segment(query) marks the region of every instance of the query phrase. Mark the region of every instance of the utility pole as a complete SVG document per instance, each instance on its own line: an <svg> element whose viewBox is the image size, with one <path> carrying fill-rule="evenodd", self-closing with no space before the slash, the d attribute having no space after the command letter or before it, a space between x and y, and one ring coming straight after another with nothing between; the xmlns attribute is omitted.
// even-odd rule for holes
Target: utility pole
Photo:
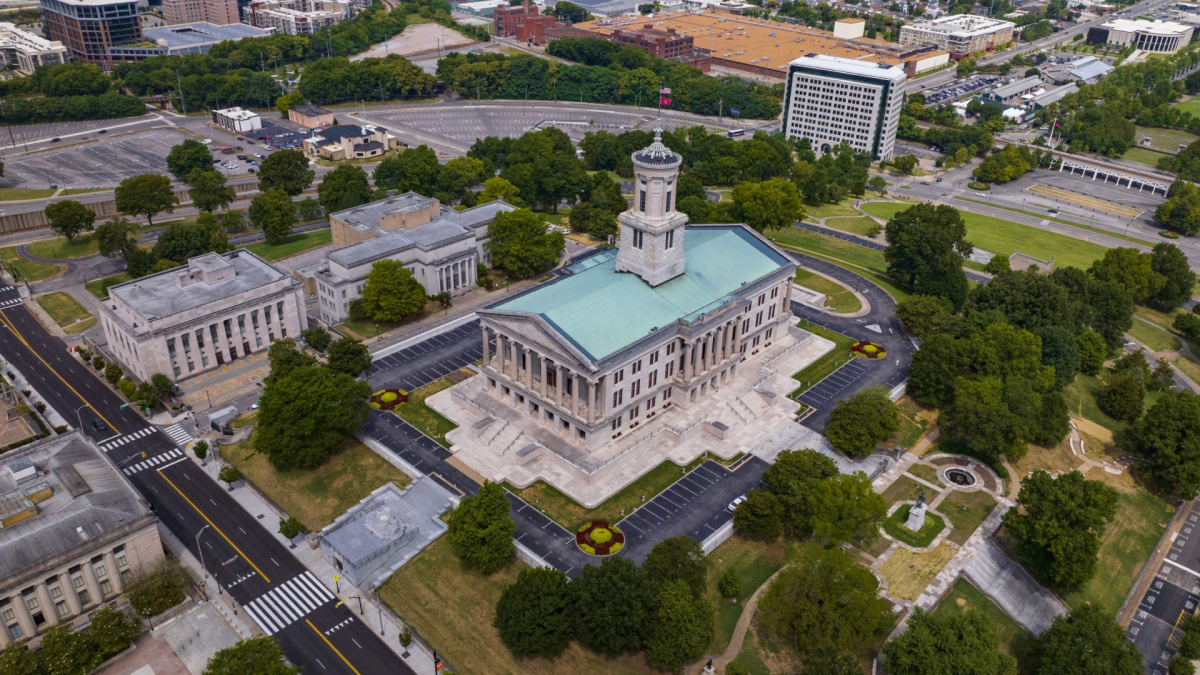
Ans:
<svg viewBox="0 0 1200 675"><path fill-rule="evenodd" d="M181 85L181 79L178 70L176 71L177 81L177 87L182 109L183 114L186 115L187 113L186 108L186 104L182 90Z"/></svg>

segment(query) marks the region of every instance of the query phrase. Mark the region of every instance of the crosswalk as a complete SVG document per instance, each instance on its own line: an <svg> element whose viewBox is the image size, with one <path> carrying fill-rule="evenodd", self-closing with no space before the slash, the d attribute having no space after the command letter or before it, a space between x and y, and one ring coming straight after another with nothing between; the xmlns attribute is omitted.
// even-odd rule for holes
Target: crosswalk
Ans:
<svg viewBox="0 0 1200 675"><path fill-rule="evenodd" d="M13 298L8 300L0 301L0 309L4 309L10 307L21 304L23 299L19 298Z"/></svg>
<svg viewBox="0 0 1200 675"><path fill-rule="evenodd" d="M110 450L153 433L154 427L147 427L116 438L100 445L100 448L105 451Z"/></svg>
<svg viewBox="0 0 1200 675"><path fill-rule="evenodd" d="M184 454L180 449L176 448L165 453L159 454L125 468L123 471L127 476L131 476L143 470L164 465L183 458Z"/></svg>
<svg viewBox="0 0 1200 675"><path fill-rule="evenodd" d="M267 636L272 635L304 617L321 606L334 599L334 595L326 588L308 571L280 585L253 601L244 605L247 612Z"/></svg>
<svg viewBox="0 0 1200 675"><path fill-rule="evenodd" d="M179 447L186 447L195 440L181 425L176 424L163 427L163 432L175 442Z"/></svg>

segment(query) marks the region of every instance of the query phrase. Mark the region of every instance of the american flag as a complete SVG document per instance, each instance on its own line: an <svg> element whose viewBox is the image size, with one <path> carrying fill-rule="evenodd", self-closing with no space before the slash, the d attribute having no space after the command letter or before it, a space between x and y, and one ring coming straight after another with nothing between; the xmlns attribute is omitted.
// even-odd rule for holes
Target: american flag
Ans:
<svg viewBox="0 0 1200 675"><path fill-rule="evenodd" d="M668 95L672 93L672 91L670 88L663 86L665 87L660 87L660 94L664 95Z"/></svg>

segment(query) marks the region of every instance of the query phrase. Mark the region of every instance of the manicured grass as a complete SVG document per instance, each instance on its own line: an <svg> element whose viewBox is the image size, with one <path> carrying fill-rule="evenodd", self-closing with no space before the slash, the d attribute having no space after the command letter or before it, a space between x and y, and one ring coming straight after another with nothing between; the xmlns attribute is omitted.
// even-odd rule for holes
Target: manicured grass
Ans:
<svg viewBox="0 0 1200 675"><path fill-rule="evenodd" d="M29 249L32 254L42 258L53 259L68 259L79 258L98 254L98 238L92 232L75 236L69 243L64 237L35 241L29 244Z"/></svg>
<svg viewBox="0 0 1200 675"><path fill-rule="evenodd" d="M907 473L911 474L934 485L941 485L942 483L938 475L938 470L931 466L924 464L914 464L908 469Z"/></svg>
<svg viewBox="0 0 1200 675"><path fill-rule="evenodd" d="M1119 497L1118 510L1113 522L1108 525L1101 541L1096 575L1079 590L1063 597L1064 601L1073 609L1089 602L1100 606L1111 615L1119 609L1173 515L1173 507L1157 497L1139 488L1131 492L1122 491ZM1088 478L1097 478L1089 471Z"/></svg>
<svg viewBox="0 0 1200 675"><path fill-rule="evenodd" d="M831 340L835 343L834 348L803 369L791 376L800 382L800 386L790 394L793 399L819 382L849 360L856 357L850 352L850 347L855 341L846 336L809 322L802 319L797 325L801 328L821 337Z"/></svg>
<svg viewBox="0 0 1200 675"><path fill-rule="evenodd" d="M899 409L901 425L899 429L887 443L911 450L925 432L930 422L936 415L936 411L927 411L923 409L910 397L904 396L897 403Z"/></svg>
<svg viewBox="0 0 1200 675"><path fill-rule="evenodd" d="M840 217L828 219L823 223L825 226L861 236L871 236L871 232L875 231L875 228L879 227L878 223L871 218L866 216L858 216L854 217Z"/></svg>
<svg viewBox="0 0 1200 675"><path fill-rule="evenodd" d="M414 13L406 15L406 26L430 23L436 23L433 19L425 17L417 13Z"/></svg>
<svg viewBox="0 0 1200 675"><path fill-rule="evenodd" d="M681 478L684 474L704 462L706 458L702 456L684 468L671 461L664 461L616 493L594 509L587 509L554 487L540 480L523 489L519 489L506 483L505 487L528 503L542 511L550 518L572 532L585 522L600 520L616 523L639 507L643 502L651 499Z"/></svg>
<svg viewBox="0 0 1200 675"><path fill-rule="evenodd" d="M276 245L271 245L264 241L246 245L246 249L269 261L277 260L292 255L313 249L331 243L331 229L323 229L290 235L284 242Z"/></svg>
<svg viewBox="0 0 1200 675"><path fill-rule="evenodd" d="M1157 243L1152 241L1097 227L1055 217L1047 217L1048 214L1029 211L996 204L990 204L985 201L958 196L955 200L983 205L1053 222L1136 244L1152 247Z"/></svg>
<svg viewBox="0 0 1200 675"><path fill-rule="evenodd" d="M900 546L879 568L879 572L888 579L888 591L892 596L907 600L917 600L928 585L954 556L957 550L943 543L929 552L915 553ZM930 520L927 516L927 528Z"/></svg>
<svg viewBox="0 0 1200 675"><path fill-rule="evenodd" d="M795 282L800 285L826 295L826 307L835 313L851 313L862 309L862 304L852 291L841 284L829 278L814 273L802 268L798 268L795 277Z"/></svg>
<svg viewBox="0 0 1200 675"><path fill-rule="evenodd" d="M1197 135L1184 131L1172 129L1165 129L1142 127L1135 127L1137 138L1140 142L1142 137L1148 137L1152 140L1149 145L1151 148L1174 154L1181 151L1180 144L1190 144L1198 139Z"/></svg>
<svg viewBox="0 0 1200 675"><path fill-rule="evenodd" d="M66 292L60 291L38 297L37 302L67 334L74 334L86 330L95 324L96 320L88 311Z"/></svg>
<svg viewBox="0 0 1200 675"><path fill-rule="evenodd" d="M343 328L352 333L360 339L367 339L372 338L389 331L403 324L405 322L377 322L368 320L360 321L355 321L347 320L346 322L337 326L336 328Z"/></svg>
<svg viewBox="0 0 1200 675"><path fill-rule="evenodd" d="M853 207L854 198L850 198L836 204L825 204L815 205L804 204L804 208L807 215L807 220L845 216L857 216L858 212Z"/></svg>
<svg viewBox="0 0 1200 675"><path fill-rule="evenodd" d="M1093 261L1102 257L1107 249L1099 245L993 217L961 211L967 230L967 239L980 248L1007 256L1014 252L1018 246L1024 254L1047 260L1054 258L1057 266L1073 266L1083 269L1089 268ZM906 204L872 203L863 205L863 209L876 216L889 219L896 213L910 207Z"/></svg>
<svg viewBox="0 0 1200 675"><path fill-rule="evenodd" d="M772 575L782 567L785 561L785 545L778 542L768 544L749 540L735 534L719 546L707 557L713 565L709 571L706 594L715 609L714 635L708 651L712 653L722 653L727 649L736 625L742 613L745 601ZM736 573L740 581L736 602L721 596L717 589L718 582L729 569Z"/></svg>
<svg viewBox="0 0 1200 675"><path fill-rule="evenodd" d="M256 422L258 411L249 411L231 421L228 426L231 428L236 429L248 426Z"/></svg>
<svg viewBox="0 0 1200 675"><path fill-rule="evenodd" d="M457 672L465 674L516 673L527 675L556 675L564 673L583 675L653 675L641 654L608 658L600 657L574 643L557 659L532 658L517 661L501 641L493 625L496 605L504 588L515 582L520 571L528 567L517 559L502 570L490 575L464 570L453 554L447 538L442 536L403 566L379 588L379 596L394 611Z"/></svg>
<svg viewBox="0 0 1200 675"><path fill-rule="evenodd" d="M1189 112L1193 116L1200 116L1200 98L1195 98L1194 98L1174 104L1174 106L1182 112Z"/></svg>
<svg viewBox="0 0 1200 675"><path fill-rule="evenodd" d="M934 609L933 615L955 615L964 613L970 610L978 610L985 614L993 628L1000 634L1000 650L1015 657L1018 663L1018 672L1022 675L1029 675L1034 665L1033 656L1035 641L1033 637L1012 619L991 600L968 581L960 577L949 592Z"/></svg>
<svg viewBox="0 0 1200 675"><path fill-rule="evenodd" d="M1134 311L1135 316L1151 323L1165 330L1173 332L1173 322L1178 314L1187 312L1187 310L1177 310L1171 313L1165 313L1143 306L1137 305Z"/></svg>
<svg viewBox="0 0 1200 675"><path fill-rule="evenodd" d="M926 501L931 501L940 492L931 489L901 474L882 494L889 507L899 501L915 501L923 490L926 494Z"/></svg>
<svg viewBox="0 0 1200 675"><path fill-rule="evenodd" d="M1133 324L1127 334L1143 344L1151 351L1178 351L1182 345L1180 339L1174 335L1142 320L1134 319Z"/></svg>
<svg viewBox="0 0 1200 675"><path fill-rule="evenodd" d="M12 201L42 199L49 197L55 194L56 190L52 189L12 188L0 188L0 201Z"/></svg>
<svg viewBox="0 0 1200 675"><path fill-rule="evenodd" d="M1097 401L1102 385L1109 373L1105 371L1099 376L1077 375L1075 381L1063 390L1070 416L1080 417L1114 433L1127 427L1124 423L1110 417L1099 408ZM1154 392L1146 391L1143 404L1147 410L1162 396L1162 392Z"/></svg>
<svg viewBox="0 0 1200 675"><path fill-rule="evenodd" d="M917 548L929 546L937 535L946 527L943 519L931 511L927 511L923 527L916 533L904 526L912 506L907 504L902 506L884 521L883 525L884 531L893 538ZM929 497L927 493L927 501Z"/></svg>
<svg viewBox="0 0 1200 675"><path fill-rule="evenodd" d="M1172 362L1180 371L1194 382L1200 383L1200 364L1189 358L1181 357Z"/></svg>
<svg viewBox="0 0 1200 675"><path fill-rule="evenodd" d="M1157 167L1159 160L1170 156L1169 154L1145 147L1130 147L1122 156L1123 159L1143 164L1153 168Z"/></svg>
<svg viewBox="0 0 1200 675"><path fill-rule="evenodd" d="M299 469L280 471L273 468L265 454L257 453L249 442L220 447L221 456L235 466L244 476L288 514L296 518L310 531L319 531L387 481L404 488L411 482L410 478L382 457L356 440L350 439L319 468L311 470ZM267 529L276 529L277 523L265 522Z"/></svg>
<svg viewBox="0 0 1200 675"><path fill-rule="evenodd" d="M122 272L115 275L101 278L90 281L85 284L85 288L100 300L108 296L108 289L112 286L129 281L131 278L128 272Z"/></svg>
<svg viewBox="0 0 1200 675"><path fill-rule="evenodd" d="M58 196L66 196L87 194L106 191L110 188L68 188L60 191Z"/></svg>
<svg viewBox="0 0 1200 675"><path fill-rule="evenodd" d="M454 384L450 379L442 378L410 392L408 402L401 404L392 412L445 447L450 447L444 436L458 426L425 404L425 399L448 388Z"/></svg>
<svg viewBox="0 0 1200 675"><path fill-rule="evenodd" d="M0 247L0 259L4 264L6 268L17 273L19 280L34 282L44 280L55 276L61 268L57 265L33 261L20 257L15 247Z"/></svg>
<svg viewBox="0 0 1200 675"><path fill-rule="evenodd" d="M882 252L830 236L793 227L772 231L769 236L776 241L864 267L881 275L887 275L887 265Z"/></svg>
<svg viewBox="0 0 1200 675"><path fill-rule="evenodd" d="M956 490L948 494L937 507L937 511L945 516L950 522L953 529L947 536L948 540L961 545L965 544L967 540L996 506L996 501L989 493L982 491L967 492Z"/></svg>

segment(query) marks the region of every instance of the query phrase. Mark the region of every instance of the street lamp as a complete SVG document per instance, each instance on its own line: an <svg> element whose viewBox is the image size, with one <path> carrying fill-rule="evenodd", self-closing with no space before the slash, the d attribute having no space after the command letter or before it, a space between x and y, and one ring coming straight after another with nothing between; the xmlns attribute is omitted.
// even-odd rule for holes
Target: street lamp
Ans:
<svg viewBox="0 0 1200 675"><path fill-rule="evenodd" d="M77 414L77 418L79 422L79 427L82 431L83 427L80 411L83 409L91 407L90 403L85 405L81 406L76 410Z"/></svg>
<svg viewBox="0 0 1200 675"><path fill-rule="evenodd" d="M200 538L203 532L211 526L207 524L199 530L195 538L202 569L202 588L206 587L207 571L203 559L203 552L200 543ZM207 601L207 595L205 589L205 596Z"/></svg>

